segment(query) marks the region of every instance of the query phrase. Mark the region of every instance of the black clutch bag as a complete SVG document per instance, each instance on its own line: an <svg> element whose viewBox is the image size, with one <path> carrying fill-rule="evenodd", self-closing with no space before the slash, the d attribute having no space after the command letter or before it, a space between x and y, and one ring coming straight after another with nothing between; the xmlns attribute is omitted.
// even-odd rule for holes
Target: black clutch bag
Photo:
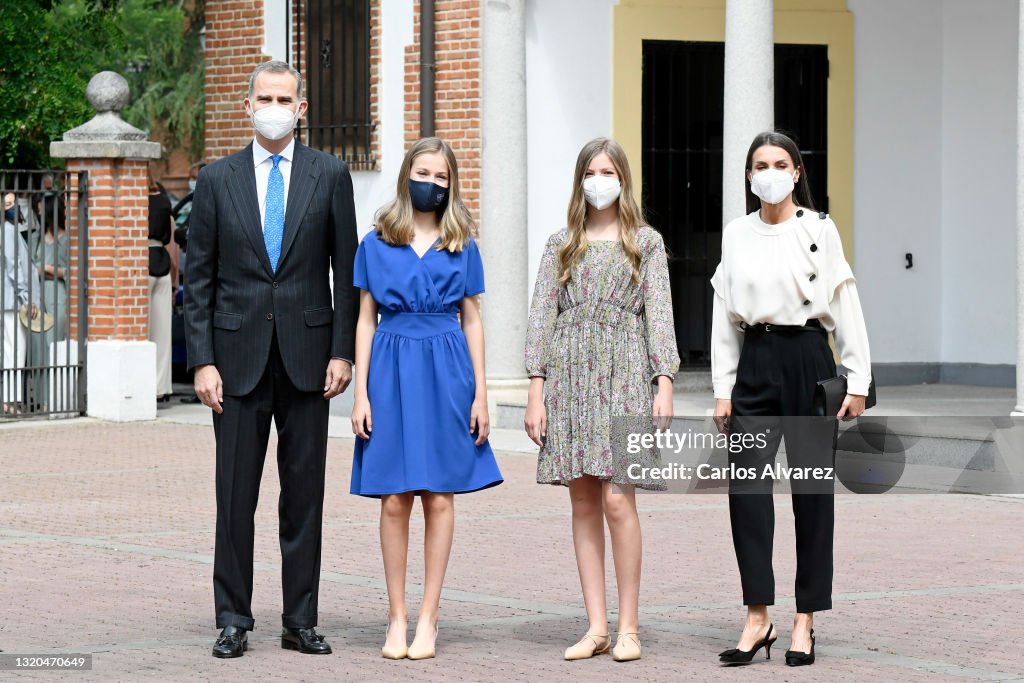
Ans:
<svg viewBox="0 0 1024 683"><path fill-rule="evenodd" d="M848 384L846 375L841 375L836 377L820 381L816 384L815 397L815 406L818 415L832 417L837 415L848 393ZM872 408L876 403L876 393L874 380L872 377L865 403L865 408Z"/></svg>

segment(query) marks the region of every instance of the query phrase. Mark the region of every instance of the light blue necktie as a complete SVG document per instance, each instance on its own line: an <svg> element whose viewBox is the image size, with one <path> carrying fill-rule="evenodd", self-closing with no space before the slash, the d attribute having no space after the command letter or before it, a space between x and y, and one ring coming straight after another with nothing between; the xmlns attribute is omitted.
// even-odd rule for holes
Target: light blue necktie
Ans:
<svg viewBox="0 0 1024 683"><path fill-rule="evenodd" d="M283 175L278 167L283 155L272 155L273 166L269 175L267 189L264 228L264 241L272 268L276 272L280 256L284 229L284 186Z"/></svg>

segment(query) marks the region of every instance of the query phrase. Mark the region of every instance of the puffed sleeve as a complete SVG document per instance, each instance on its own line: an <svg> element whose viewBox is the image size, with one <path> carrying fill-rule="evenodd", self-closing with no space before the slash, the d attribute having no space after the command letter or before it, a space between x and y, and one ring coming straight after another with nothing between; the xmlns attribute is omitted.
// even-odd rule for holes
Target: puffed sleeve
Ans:
<svg viewBox="0 0 1024 683"><path fill-rule="evenodd" d="M466 248L467 267L466 276L465 296L468 297L483 293L485 291L484 280L484 272L482 260L476 241L471 238Z"/></svg>
<svg viewBox="0 0 1024 683"><path fill-rule="evenodd" d="M718 266L711 281L714 290L711 338L711 358L713 391L716 399L731 400L732 391L735 383L740 354L743 343L743 333L736 327L736 321L730 313L728 277L727 244L723 234L722 260Z"/></svg>
<svg viewBox="0 0 1024 683"><path fill-rule="evenodd" d="M676 340L667 256L662 235L655 230L650 229L651 238L645 254L643 290L644 296L644 320L651 382L656 382L659 376L666 376L673 379L679 368L680 362Z"/></svg>
<svg viewBox="0 0 1024 683"><path fill-rule="evenodd" d="M841 286L848 282L855 282L853 271L845 257L842 243L837 228L829 217L824 230L824 236L827 241L828 248L826 252L827 256L826 266L827 270L827 286L830 305Z"/></svg>
<svg viewBox="0 0 1024 683"><path fill-rule="evenodd" d="M558 314L558 299L560 291L558 253L561 243L558 232L547 240L537 276L529 314L525 354L526 373L530 377L546 377L547 344L553 336L556 321Z"/></svg>
<svg viewBox="0 0 1024 683"><path fill-rule="evenodd" d="M833 335L841 362L848 370L848 393L856 395L867 396L871 377L870 351L865 322L854 275L844 255L841 239L835 226L830 224L827 234L829 242L829 310L835 325Z"/></svg>
<svg viewBox="0 0 1024 683"><path fill-rule="evenodd" d="M353 273L353 285L358 288L369 291L370 287L368 281L366 262L366 252L368 239L364 238L360 243L357 249L354 262ZM367 238L373 238L369 234Z"/></svg>

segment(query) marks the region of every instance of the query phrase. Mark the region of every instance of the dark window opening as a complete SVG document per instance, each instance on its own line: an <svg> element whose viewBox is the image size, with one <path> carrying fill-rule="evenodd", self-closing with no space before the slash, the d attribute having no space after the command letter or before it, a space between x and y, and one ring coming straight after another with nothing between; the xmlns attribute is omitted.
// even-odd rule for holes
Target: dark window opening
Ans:
<svg viewBox="0 0 1024 683"><path fill-rule="evenodd" d="M306 78L308 106L306 118L300 124L299 134L304 143L342 159L353 169L373 169L376 161L372 147L373 122L371 118L370 56L370 0L296 0L300 3L296 13L296 44L304 46L304 54L298 54L297 66Z"/></svg>
<svg viewBox="0 0 1024 683"><path fill-rule="evenodd" d="M677 344L684 367L709 367L713 290L709 281L721 258L723 145L724 47L723 42L643 41L642 128L643 203L650 223L663 234L670 256L669 264ZM828 69L827 45L775 45L775 127L793 135L802 153L816 209L827 211L827 103Z"/></svg>

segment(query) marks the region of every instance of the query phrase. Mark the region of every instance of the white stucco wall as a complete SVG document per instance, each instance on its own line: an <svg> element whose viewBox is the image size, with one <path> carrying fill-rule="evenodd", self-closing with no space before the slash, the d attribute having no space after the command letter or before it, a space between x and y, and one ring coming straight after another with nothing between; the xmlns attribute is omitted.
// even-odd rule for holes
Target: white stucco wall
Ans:
<svg viewBox="0 0 1024 683"><path fill-rule="evenodd" d="M529 290L530 297L546 238L564 226L576 159L582 145L593 137L611 135L612 8L617 0L527 0L526 31L528 176ZM640 159L630 159L631 164L639 169Z"/></svg>
<svg viewBox="0 0 1024 683"><path fill-rule="evenodd" d="M404 61L405 47L413 42L413 0L388 0L382 3L382 62L380 76L379 128L381 147L377 171L352 171L358 229L360 238L372 228L374 212L394 196L397 176L404 154Z"/></svg>
<svg viewBox="0 0 1024 683"><path fill-rule="evenodd" d="M1016 2L1007 0L847 0L855 20L855 114L854 177L855 269L871 336L873 362L1014 363L1014 261ZM906 252L914 253L914 269L904 268Z"/></svg>
<svg viewBox="0 0 1024 683"><path fill-rule="evenodd" d="M293 61L289 52L288 39L290 27L283 19L290 16L290 0L264 0L264 43L262 47L263 53L272 59L287 61Z"/></svg>
<svg viewBox="0 0 1024 683"><path fill-rule="evenodd" d="M941 208L942 56L942 15L934 10L934 0L848 0L855 21L854 202L854 266L870 335L873 362L939 362L942 358L941 340L942 214ZM913 253L915 267L906 270L904 254ZM907 40L911 27L914 40Z"/></svg>
<svg viewBox="0 0 1024 683"><path fill-rule="evenodd" d="M1017 0L944 0L942 50L943 87L942 174L942 332L944 362L996 363L1016 363L1015 299L1016 267L1016 172Z"/></svg>

